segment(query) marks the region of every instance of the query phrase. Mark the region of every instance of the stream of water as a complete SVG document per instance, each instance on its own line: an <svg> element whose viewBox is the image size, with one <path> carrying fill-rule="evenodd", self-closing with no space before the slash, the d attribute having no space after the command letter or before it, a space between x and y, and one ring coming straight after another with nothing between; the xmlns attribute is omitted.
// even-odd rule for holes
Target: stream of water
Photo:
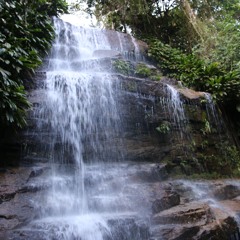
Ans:
<svg viewBox="0 0 240 240"><path fill-rule="evenodd" d="M46 79L44 83L44 100L42 106L34 113L36 118L39 132L43 132L46 125L51 137L48 153L50 171L45 180L48 187L45 194L39 196L39 201L34 204L39 213L39 218L31 223L25 230L42 232L41 239L78 240L124 239L142 239L137 229L131 232L124 230L110 230L122 226L121 217L135 216L136 204L133 196L128 194L125 188L126 182L130 183L129 179L132 175L127 164L120 164L122 157L122 143L119 136L123 127L120 115L120 110L116 100L117 94L117 83L113 84L111 77L111 71L106 70L106 63L98 55L110 53L112 51L118 51L124 56L133 58L132 54L136 53L139 59L139 50L135 49L129 54L127 43L123 36L117 34L119 43L111 45L103 31L99 29L87 29L73 26L55 18L56 39L43 70L46 71ZM135 226L135 222L127 224L127 229L131 228L131 224ZM136 49L137 42L129 42ZM119 166L114 165L117 161Z"/></svg>

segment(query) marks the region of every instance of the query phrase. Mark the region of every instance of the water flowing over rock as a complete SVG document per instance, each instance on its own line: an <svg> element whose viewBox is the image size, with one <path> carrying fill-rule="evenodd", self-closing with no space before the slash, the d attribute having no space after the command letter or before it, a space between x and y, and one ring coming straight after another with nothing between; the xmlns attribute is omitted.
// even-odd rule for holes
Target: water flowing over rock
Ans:
<svg viewBox="0 0 240 240"><path fill-rule="evenodd" d="M228 181L195 181L171 180L172 176L179 174L191 174L205 171L213 166L204 161L202 154L211 150L210 154L218 154L218 149L213 147L216 142L216 136L224 140L229 139L223 124L217 125L216 119L217 111L211 104L210 97L206 94L187 89L174 80L162 77L160 81L153 81L150 76L143 77L137 71L138 63L156 76L160 71L145 60L146 44L135 39L129 35L105 30L75 27L55 18L56 37L51 52L36 75L34 85L29 94L33 107L29 114L29 128L21 134L24 150L20 167L13 167L0 174L1 185L0 192L0 238L8 240L115 240L227 239L238 233L238 219L237 215L240 211L240 183Z"/></svg>

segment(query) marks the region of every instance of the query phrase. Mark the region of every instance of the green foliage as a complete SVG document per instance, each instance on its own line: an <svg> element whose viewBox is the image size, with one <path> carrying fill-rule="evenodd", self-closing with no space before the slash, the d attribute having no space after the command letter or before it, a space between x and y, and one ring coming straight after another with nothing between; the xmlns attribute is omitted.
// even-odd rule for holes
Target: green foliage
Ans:
<svg viewBox="0 0 240 240"><path fill-rule="evenodd" d="M23 86L15 83L11 83L10 80L8 85L7 86L1 83L0 86L0 97L1 101L0 106L0 116L1 114L0 122L7 125L11 125L13 124L18 127L23 127L26 123L25 118L26 114L25 109L31 106L27 99Z"/></svg>
<svg viewBox="0 0 240 240"><path fill-rule="evenodd" d="M141 78L148 78L154 81L158 81L161 80L162 76L161 72L155 67L148 65L147 65L143 63L139 63L135 65L130 63L131 62L124 60L118 59L113 61L112 62L113 70L118 73L125 75L129 75L131 74Z"/></svg>
<svg viewBox="0 0 240 240"><path fill-rule="evenodd" d="M237 102L240 96L240 68L230 71L227 69L223 69L219 63L215 62L210 63L199 58L193 54L188 54L184 53L180 50L172 47L157 40L152 40L149 44L149 50L148 55L156 61L163 72L165 74L171 77L181 80L186 86L194 88L197 90L204 91L212 93L215 99L219 101L230 101Z"/></svg>
<svg viewBox="0 0 240 240"><path fill-rule="evenodd" d="M155 66L147 65L143 63L138 63L135 68L135 75L138 77L144 78L148 78L154 81L160 81L162 78L162 74Z"/></svg>
<svg viewBox="0 0 240 240"><path fill-rule="evenodd" d="M239 0L224 1L218 0L208 1L187 0L181 1L177 0L171 1L170 0L162 1L128 0L112 1L90 0L88 3L89 9L94 6L96 7L95 15L100 19L105 19L106 25L111 28L126 31L127 27L131 29L133 34L144 39L154 38L158 40L151 43L149 54L156 60L163 72L171 77L177 78L182 81L188 86L195 88L197 90L207 91L213 94L214 98L223 102L230 102L237 105L240 97L239 88L240 56L239 50L240 46L240 40L239 21L235 20L239 18L240 9ZM149 74L145 71L143 74Z"/></svg>
<svg viewBox="0 0 240 240"><path fill-rule="evenodd" d="M105 26L122 31L126 31L130 29L133 35L146 41L149 43L149 56L157 63L163 74L181 81L186 86L197 90L211 93L213 97L225 110L232 118L233 122L235 121L236 132L240 131L239 119L240 105L240 28L239 20L240 12L239 0L230 0L226 1L218 0L173 0L157 1L135 0L88 0L87 2L90 10L95 5L95 14L99 20L104 19ZM231 171L237 169L238 163L234 159L239 159L234 149L221 146L227 154L223 155L221 159L216 157L214 153L207 156L201 156L202 162L200 163L216 177L226 168L227 175L231 175ZM159 75L151 75L148 69L142 66L135 70L137 74L154 79L160 79ZM215 130L210 128L209 124L206 120L202 131L204 135L213 133ZM157 131L164 132L165 128L160 125ZM207 142L202 142L202 148L207 148Z"/></svg>
<svg viewBox="0 0 240 240"><path fill-rule="evenodd" d="M142 77L149 77L152 73L151 69L145 64L143 63L139 63L136 67L135 73L139 76Z"/></svg>
<svg viewBox="0 0 240 240"><path fill-rule="evenodd" d="M202 135L206 135L212 132L212 130L209 122L206 118L204 121L204 128L201 129L201 132L204 134ZM204 145L204 141L202 144L203 144L202 147Z"/></svg>
<svg viewBox="0 0 240 240"><path fill-rule="evenodd" d="M233 171L235 166L236 169L237 167L238 172L240 172L240 152L237 148L236 146L226 146L224 149L225 154L225 158L227 158L227 162L230 162L233 166Z"/></svg>
<svg viewBox="0 0 240 240"><path fill-rule="evenodd" d="M0 120L1 126L22 127L26 124L25 115L26 117L26 109L30 107L24 88L24 85L28 85L27 80L33 74L35 69L42 63L41 58L47 53L54 35L54 31L52 26L51 17L56 16L60 13L66 12L67 8L66 2L62 0L51 1L43 0L36 1L26 0L22 1L12 0L0 2L0 88L0 112L1 116Z"/></svg>
<svg viewBox="0 0 240 240"><path fill-rule="evenodd" d="M151 75L150 78L151 80L156 81L160 81L162 78L163 77L162 74L159 73L155 75Z"/></svg>
<svg viewBox="0 0 240 240"><path fill-rule="evenodd" d="M156 129L159 133L165 134L169 133L170 129L170 124L168 122L164 122L160 124Z"/></svg>
<svg viewBox="0 0 240 240"><path fill-rule="evenodd" d="M213 145L209 146L209 141L205 140L201 143L202 150L205 149L204 153L198 152L197 158L186 158L186 156L181 159L181 161L178 161L177 165L170 160L167 161L167 166L170 170L180 166L182 171L178 172L179 176L183 174L183 173L189 175L189 178L201 178L208 179L231 177L240 177L240 152L237 147L230 144L226 142L224 143L219 143L214 149ZM175 176L175 171L173 171L173 172Z"/></svg>
<svg viewBox="0 0 240 240"><path fill-rule="evenodd" d="M230 13L234 12L238 9L237 0L231 0L231 4L227 4L220 0L209 1L183 0L185 1L175 0L156 1L136 0L114 0L110 1L94 0L87 0L88 6L88 10L98 18L98 20L103 22L106 27L126 32L129 27L134 35L142 38L155 37L163 42L175 47L179 47L184 50L190 51L195 45L204 39L206 35L204 31L206 27L214 17L220 18L221 14Z"/></svg>
<svg viewBox="0 0 240 240"><path fill-rule="evenodd" d="M120 59L113 61L113 66L115 71L122 74L127 75L129 74L131 69L130 66L129 62L122 60L118 60Z"/></svg>
<svg viewBox="0 0 240 240"><path fill-rule="evenodd" d="M227 20L227 22L239 19L240 9L239 0L231 0L227 1L217 0L206 0L202 1L196 0L173 0L157 1L135 0L87 0L87 11L96 16L99 21L102 21L107 28L115 29L126 32L129 28L133 34L143 39L151 37L154 37L165 43L170 44L171 46L180 48L185 51L191 52L194 47L200 43L205 44L208 40L214 36L216 24L216 21L223 22ZM77 0L80 2L84 2L84 0ZM227 24L222 25L226 26Z"/></svg>
<svg viewBox="0 0 240 240"><path fill-rule="evenodd" d="M200 156L201 162L201 163L204 167L205 171L206 171L211 174L212 173L217 172L215 173L219 173L223 176L235 176L240 174L240 153L236 146L232 146L228 144L220 144L217 147L218 151L223 154L219 156L218 156L214 154L204 155Z"/></svg>
<svg viewBox="0 0 240 240"><path fill-rule="evenodd" d="M190 0L156 1L134 0L107 1L97 0L88 0L89 11L95 5L95 13L99 20L104 19L107 27L125 31L129 27L134 35L146 40L153 38L158 40L151 42L149 53L158 63L164 74L182 81L188 86L199 90L211 92L216 100L236 105L239 104L240 92L239 80L240 66L240 35L239 22L240 6L238 0L234 0L224 1L220 0L204 1ZM150 74L145 69L141 69L142 73L146 75Z"/></svg>
<svg viewBox="0 0 240 240"><path fill-rule="evenodd" d="M213 62L217 62L223 69L231 71L235 69L239 69L240 65L240 54L238 50L240 43L240 38L239 23L232 19L227 16L226 15L226 19L220 20L215 20L214 23L210 23L205 29L205 33L206 37L205 37L204 41L200 42L193 48L193 52L199 57L210 63Z"/></svg>

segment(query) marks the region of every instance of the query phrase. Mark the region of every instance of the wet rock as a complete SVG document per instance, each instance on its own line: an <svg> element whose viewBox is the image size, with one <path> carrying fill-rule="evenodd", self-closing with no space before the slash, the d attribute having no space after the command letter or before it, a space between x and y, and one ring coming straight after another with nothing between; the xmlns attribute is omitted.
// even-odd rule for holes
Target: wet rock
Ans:
<svg viewBox="0 0 240 240"><path fill-rule="evenodd" d="M149 163L149 167L148 169L144 169L138 172L137 177L138 180L146 182L146 183L151 182L156 182L160 181L165 180L167 179L168 175L166 168L166 164L154 164Z"/></svg>
<svg viewBox="0 0 240 240"><path fill-rule="evenodd" d="M168 175L167 169L166 168L166 164L161 164L163 165L158 164L153 168L152 169L152 174L151 174L153 179L159 180L163 180L167 179Z"/></svg>
<svg viewBox="0 0 240 240"><path fill-rule="evenodd" d="M214 216L215 220L204 226L202 226L199 232L196 236L195 238L199 240L211 239L216 240L220 240L218 239L224 240L228 240L230 236L231 235L237 231L238 227L238 225L236 221L233 216L230 216L228 212L227 212L223 209L216 208L212 208L212 213Z"/></svg>
<svg viewBox="0 0 240 240"><path fill-rule="evenodd" d="M119 49L119 44L123 46L121 48L128 52L130 55L130 53L134 53L136 49L135 48L134 42L135 40L135 44L139 46L139 51L143 54L145 54L147 50L148 46L145 42L138 40L132 37L131 35L123 33L116 33L116 31L110 30L105 30L106 36L108 39L109 43L112 47L112 49Z"/></svg>
<svg viewBox="0 0 240 240"><path fill-rule="evenodd" d="M194 99L204 98L205 97L205 93L203 92L198 92L191 89L183 88L178 88L177 90L183 95L187 98L191 100Z"/></svg>
<svg viewBox="0 0 240 240"><path fill-rule="evenodd" d="M214 187L213 194L214 197L219 200L231 199L236 197L240 195L240 188L238 186L230 184L224 185L226 184L222 184Z"/></svg>
<svg viewBox="0 0 240 240"><path fill-rule="evenodd" d="M192 202L192 203L174 208L170 210L165 210L163 214L157 214L154 223L159 225L155 225L152 229L152 240L184 240L188 239L203 240L209 239L220 240L228 240L230 235L234 234L237 230L237 223L234 217L230 216L228 212L223 209L217 208L211 208L206 204L198 202ZM182 207L182 211L180 210Z"/></svg>
<svg viewBox="0 0 240 240"><path fill-rule="evenodd" d="M29 179L35 177L37 177L43 174L45 170L50 169L47 167L33 167L33 169L30 174L29 177Z"/></svg>
<svg viewBox="0 0 240 240"><path fill-rule="evenodd" d="M233 215L234 217L234 215L239 216L240 214L240 196L237 197L237 198L220 201L220 203L227 212L228 210L229 214L229 215Z"/></svg>
<svg viewBox="0 0 240 240"><path fill-rule="evenodd" d="M111 57L109 58L119 57L121 56L120 52L113 50L96 50L93 52L93 56L95 57L102 58Z"/></svg>
<svg viewBox="0 0 240 240"><path fill-rule="evenodd" d="M227 240L238 231L236 218L236 214L240 213L239 197L230 199L237 194L227 194L230 200L218 201L212 196L214 190L225 189L229 189L228 185L234 185L230 182L226 181L185 181L181 181L172 182L169 187L169 191L176 191L181 197L181 204L153 215L152 221L155 226L152 229L152 235L154 240L189 239L201 240L212 239L218 240L219 239ZM237 189L230 187L232 191ZM238 186L235 181L234 186Z"/></svg>
<svg viewBox="0 0 240 240"><path fill-rule="evenodd" d="M28 178L31 172L31 169L26 167L27 168L21 167L16 167L14 168L8 168L4 174L0 174L0 183L1 181L0 190L0 203L12 200L17 192L19 188L20 188L24 185Z"/></svg>
<svg viewBox="0 0 240 240"><path fill-rule="evenodd" d="M49 187L50 186L45 185L33 184L27 184L21 188L16 192L21 193L33 192L33 193L38 191L43 190Z"/></svg>
<svg viewBox="0 0 240 240"><path fill-rule="evenodd" d="M191 174L203 172L203 167L200 161L194 162L186 157L192 146L189 141L189 135L195 134L192 142L196 143L196 150L201 152L201 155L204 155L202 144L205 139L209 146L213 146L214 137L208 141L207 136L201 136L201 131L204 126L204 120L206 120L206 111L201 106L201 99L205 93L193 91L189 89L176 87L184 100L184 107L189 118L188 126L182 131L178 125L174 122L168 105L169 95L166 90L166 84L172 84L177 87L177 82L166 77L162 77L161 81L155 81L122 74L112 73L111 79L116 90L118 106L121 111L121 118L124 124L124 129L119 135L120 141L125 142L122 150L125 160L141 161L162 162L168 163L168 174L171 176L178 174L192 175ZM43 122L44 130L40 132L30 131L24 136L30 149L29 153L32 151L37 152L37 146L44 144L46 149L51 147L53 135L49 133L47 124ZM112 69L111 65L115 58L119 54L120 50L104 50L100 49L93 53L102 57L99 60L107 70ZM36 108L41 106L42 102L41 98L43 89L32 91L30 99L36 106ZM91 71L94 69L94 60L90 59L82 62L74 62L77 70L81 69L81 64L85 70L87 65ZM168 122L169 132L162 135L156 130L160 124ZM84 154L90 158L93 153L89 144L86 139L84 143L85 147ZM110 31L109 33L110 40L113 45L119 42L119 35ZM130 39L128 35L122 35L121 38L123 45L128 43ZM114 154L114 150L110 147L113 145L109 143L104 151ZM59 153L62 146L56 142L55 147L55 153ZM48 161L47 156L43 156L36 161ZM131 52L134 48L134 44L130 44L127 49ZM35 122L34 116L30 116L29 122ZM66 154L65 159L72 159L71 155ZM162 179L166 179L167 175L163 172L162 176L165 175ZM175 158L181 161L174 162ZM155 68L154 66L148 65L148 67ZM129 59L131 66L134 65ZM179 136L183 136L180 141ZM100 135L99 139L103 138ZM56 155L56 158L61 157ZM35 125L30 123L29 125Z"/></svg>
<svg viewBox="0 0 240 240"><path fill-rule="evenodd" d="M46 233L36 230L27 231L21 230L15 230L15 231L3 234L4 240L48 240L49 238L49 237L48 233ZM1 234L0 236L1 238Z"/></svg>
<svg viewBox="0 0 240 240"><path fill-rule="evenodd" d="M6 231L14 228L34 218L36 213L32 210L34 209L33 203L37 196L36 192L42 189L39 184L34 184L30 182L30 179L36 179L36 182L38 182L37 178L43 174L47 167L43 166L34 166L30 167L26 166L24 167L20 167L8 168L4 175L0 175L1 186L0 187L0 200L1 198L0 207L0 231L3 237ZM7 239L6 237L2 239Z"/></svg>
<svg viewBox="0 0 240 240"><path fill-rule="evenodd" d="M213 202L204 201L201 199L193 201L190 198L188 203L183 204L186 193L190 193L189 187L195 188L196 182L187 181L175 182L152 181L151 176L153 169L157 168L158 164L148 163L132 163L130 164L122 164L124 175L119 175L111 173L116 169L115 164L103 175L98 176L103 180L93 181L97 184L96 189L100 191L99 187L102 186L104 192L103 177L110 185L112 182L112 191L119 187L125 190L121 192L123 198L119 200L125 203L132 203L136 199L135 205L130 205L129 211L133 207L139 210L142 206L142 211L141 216L142 220L148 219L144 211L152 206L153 213L151 224L151 230L149 230L149 226L142 222L128 216L109 220L108 223L111 230L111 235L104 235L104 240L109 240L113 235L116 240L124 239L143 240L193 240L218 239L225 240L229 236L237 231L237 225L231 213L240 211L239 199L226 200L219 202L219 206L224 206L220 208L213 207ZM43 232L39 232L35 229L29 231L19 230L12 230L27 223L36 217L36 211L33 211L33 202L37 200L37 194L33 191L16 192L13 199L0 204L0 231L4 239L25 240L31 240L48 239L49 236ZM214 187L227 186L232 184L218 181L216 183L212 182L198 182L201 191L206 191L205 197L208 196ZM44 172L37 176L29 178L31 174L37 168L32 168L27 171L29 174L25 179L25 185L31 185L33 181L39 182L39 179L44 178ZM125 176L125 186L115 185L116 180ZM16 169L10 172L14 175L18 174ZM4 235L8 229L10 231L7 237ZM97 177L94 170L91 177ZM187 186L184 190L183 183ZM94 186L90 186L92 191Z"/></svg>
<svg viewBox="0 0 240 240"><path fill-rule="evenodd" d="M71 226L71 223L65 223L59 222L58 224L51 222L46 223L37 221L30 224L29 228L21 228L13 230L8 233L8 238L4 239L23 240L46 240L50 239L54 240L65 239L89 239L89 237L94 238L100 238L104 240L143 240L149 240L149 229L147 224L138 221L134 217L128 216L123 216L110 219L106 220L106 224L102 225L99 222L95 233L89 226L85 226L92 223L83 224L83 226L74 225L74 227ZM93 223L92 227L96 227ZM89 232L93 231L92 234Z"/></svg>
<svg viewBox="0 0 240 240"><path fill-rule="evenodd" d="M152 209L153 213L157 213L164 210L175 206L180 204L180 195L175 192L169 192L171 193L166 193L168 194L160 199L157 199L153 202L152 207Z"/></svg>
<svg viewBox="0 0 240 240"><path fill-rule="evenodd" d="M7 230L12 229L34 218L35 214L36 214L33 210L33 199L37 196L32 194L28 194L24 193L26 194L16 194L16 196L11 201L5 202L0 205L0 228L2 232L6 231Z"/></svg>
<svg viewBox="0 0 240 240"><path fill-rule="evenodd" d="M210 208L207 204L196 202L192 202L190 203L176 206L158 213L153 216L152 221L155 224L167 224L174 223L183 224L197 222L201 221L201 222L205 223L210 220L209 219L213 218L211 213Z"/></svg>
<svg viewBox="0 0 240 240"><path fill-rule="evenodd" d="M149 240L190 240L194 239L194 237L198 232L200 228L200 226L194 226L188 225L184 226L171 224L172 225L167 225L155 227L152 230L152 238Z"/></svg>
<svg viewBox="0 0 240 240"><path fill-rule="evenodd" d="M14 198L14 197L16 193L14 192L4 192L6 193L1 193L0 196L0 203L7 201L9 201Z"/></svg>
<svg viewBox="0 0 240 240"><path fill-rule="evenodd" d="M107 237L103 239L110 240L112 239L117 240L129 240L127 239L136 240L149 240L149 235L150 235L148 226L146 224L142 223L138 223L135 219L128 218L126 219L116 219L108 220L108 224L111 230L111 234L110 238L108 237Z"/></svg>
<svg viewBox="0 0 240 240"><path fill-rule="evenodd" d="M127 91L136 92L141 94L144 96L145 93L147 96L151 96L162 97L167 96L165 89L164 91L164 86L165 86L163 82L158 82L144 79L135 77L133 76L128 76L120 74L116 74L116 79L114 80L121 81L122 85L122 88ZM136 84L134 89L129 87L129 83L134 84Z"/></svg>
<svg viewBox="0 0 240 240"><path fill-rule="evenodd" d="M204 128L203 122L206 118L206 112L201 107L199 103L204 94L188 89L177 87L178 91L183 99L185 105L189 104L188 111L191 115L188 125L184 130L174 121L169 105L169 97L166 91L166 83L176 85L175 81L164 77L158 82L120 74L113 74L111 78L116 91L121 117L125 125L120 140L111 138L104 151L112 151L113 142L124 142L121 150L125 160L134 160L135 167L133 172L128 172L130 165L120 171L124 175L119 175L119 163L111 169L108 177L105 168L96 180L96 171L85 180L88 193L89 205L91 209L109 214L109 209L118 212L118 210L133 211L138 213L144 221L151 218L152 229L151 236L147 225L127 216L121 219L112 219L107 221L113 235L106 235L104 240L160 240L214 239L222 239L236 231L236 223L230 212L219 209L213 209L211 203L203 200L209 196L215 196L218 200L236 198L240 193L238 187L231 185L213 185L212 192L207 191L203 194L198 194L199 190L189 191L180 186L178 192L171 183L163 185L162 181L168 179L168 171L162 161L169 161L179 172L187 174L199 169L186 158L189 148L187 148L194 140L190 143L187 136L185 140L183 135L190 135L193 131L198 138L197 142L199 146L210 134L202 136L198 133ZM0 231L4 237L6 231L31 222L36 216L35 202L39 201L36 193L40 194L51 185L44 183L36 184L39 179L44 179L45 167L26 167L13 169L0 173ZM29 147L29 155L24 161L32 164L47 162L49 157L45 155L48 149L52 148L52 140L54 136L49 133L49 126L42 121L43 131L37 132L33 123L30 130L24 136L27 140L23 143ZM107 31L109 40L113 49L119 49L119 40L131 59L137 50L131 36L126 34L120 35L112 31ZM39 225L30 231L18 230L13 230L9 239L24 240L56 239L46 235L44 231L48 228L49 223L45 222L46 228L39 229ZM120 51L110 50L98 50L93 53L103 65L101 70L112 69L112 58L120 57ZM43 80L46 76L45 72L40 76L36 76L40 89L32 91L30 98L36 108L41 107L44 88ZM98 70L95 59L83 61L73 61L71 66L75 71L88 70ZM54 145L54 159L73 159L71 152L63 154L61 148L71 149L71 146L64 146L58 142ZM87 160L93 150L92 146L86 139L83 158ZM166 122L172 134L156 132L158 125ZM231 203L236 212L239 212L239 201L235 200L235 204ZM140 46L140 51L144 52L147 47L143 42ZM148 165L140 166L139 161L149 161ZM29 114L29 121L35 122L34 115ZM99 134L98 138L104 140L107 136ZM71 182L65 181L64 185L72 186ZM190 170L186 167L191 164L194 166ZM41 150L37 147L41 145L45 146ZM204 156L203 146L200 148ZM155 67L148 66L155 71ZM225 202L227 207L230 203ZM114 169L118 169L114 174ZM54 228L50 230L54 232Z"/></svg>

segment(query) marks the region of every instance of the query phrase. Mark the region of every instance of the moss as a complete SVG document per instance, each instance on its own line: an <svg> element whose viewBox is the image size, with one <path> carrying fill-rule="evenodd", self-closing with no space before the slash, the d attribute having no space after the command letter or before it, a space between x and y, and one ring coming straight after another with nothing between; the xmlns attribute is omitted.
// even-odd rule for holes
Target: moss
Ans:
<svg viewBox="0 0 240 240"><path fill-rule="evenodd" d="M131 67L129 62L127 61L122 60L118 59L119 60L114 60L112 64L115 71L122 74L127 75L129 75L131 71Z"/></svg>
<svg viewBox="0 0 240 240"><path fill-rule="evenodd" d="M150 76L150 79L154 81L161 81L163 78L162 74L158 74Z"/></svg>
<svg viewBox="0 0 240 240"><path fill-rule="evenodd" d="M143 63L139 63L136 67L135 74L140 77L150 77L152 75L152 71L147 65Z"/></svg>
<svg viewBox="0 0 240 240"><path fill-rule="evenodd" d="M177 155L179 157L172 157L177 154L173 152L177 150L175 149L171 151L170 157L165 157L166 168L170 176L173 177L182 175L183 176L187 176L191 179L200 178L209 179L235 177L240 177L240 153L238 149L234 146L232 146L227 143L222 143L218 146L214 146L208 147L209 143L206 139L202 144L201 152L199 152L199 149L194 148L195 154L194 152L195 158Z"/></svg>
<svg viewBox="0 0 240 240"><path fill-rule="evenodd" d="M144 78L148 78L154 81L160 81L163 77L162 73L155 67L148 65L147 65L143 63L139 63L136 65L135 74L136 76Z"/></svg>

